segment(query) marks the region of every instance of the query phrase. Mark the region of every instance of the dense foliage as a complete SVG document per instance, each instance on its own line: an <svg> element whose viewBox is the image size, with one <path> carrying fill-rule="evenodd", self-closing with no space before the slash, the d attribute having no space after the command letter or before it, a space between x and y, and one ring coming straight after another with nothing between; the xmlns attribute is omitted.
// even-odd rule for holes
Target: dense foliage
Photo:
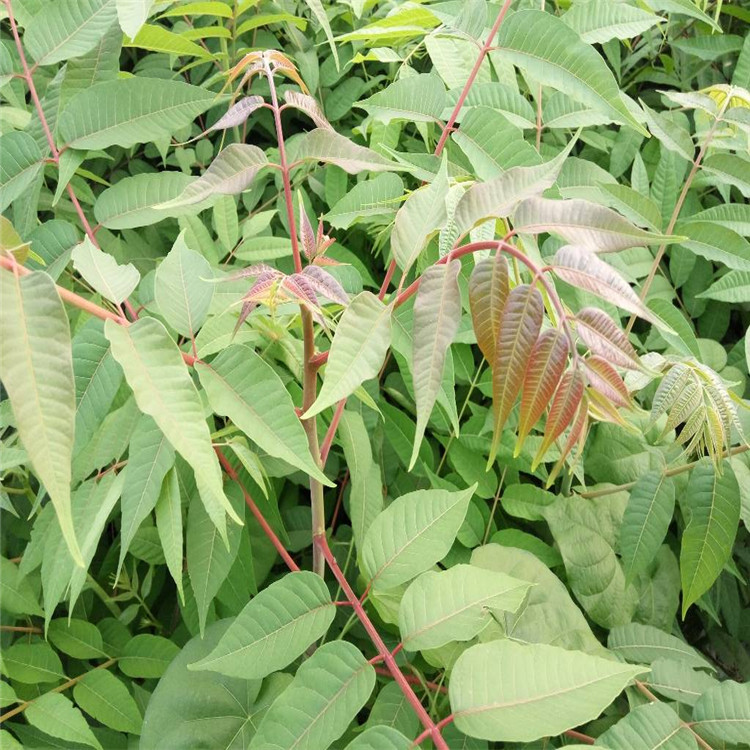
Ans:
<svg viewBox="0 0 750 750"><path fill-rule="evenodd" d="M395 0L0 0L0 247L1 623L0 742L3 748L213 748L368 750L597 747L613 750L726 750L750 746L750 474L747 395L750 360L750 8L728 0L439 0L420 3Z"/></svg>

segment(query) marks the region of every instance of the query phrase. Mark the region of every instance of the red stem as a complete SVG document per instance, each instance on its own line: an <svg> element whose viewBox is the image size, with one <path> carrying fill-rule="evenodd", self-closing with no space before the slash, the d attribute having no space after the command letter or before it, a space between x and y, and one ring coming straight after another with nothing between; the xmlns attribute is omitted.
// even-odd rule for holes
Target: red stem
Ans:
<svg viewBox="0 0 750 750"><path fill-rule="evenodd" d="M443 129L441 136L434 152L436 156L440 156L447 140L451 132L462 107L475 80L486 56L492 47L496 35L513 0L505 0L503 5L484 44L481 48L479 54L472 70L456 103L449 119Z"/></svg>
<svg viewBox="0 0 750 750"><path fill-rule="evenodd" d="M388 267L382 284L378 294L378 298L382 301L384 298L397 266L395 259L392 259Z"/></svg>
<svg viewBox="0 0 750 750"><path fill-rule="evenodd" d="M434 682L427 681L423 682L420 679L413 675L405 675L404 678L407 682L416 686L424 686L431 690L445 694L448 692L447 688ZM376 673L385 676L392 676L390 670L380 667L375 667Z"/></svg>
<svg viewBox="0 0 750 750"><path fill-rule="evenodd" d="M240 487L247 505L268 538L276 549L283 560L291 571L300 571L299 567L291 557L273 530L270 526L246 489L239 480L238 475L228 460L219 448L215 448L216 453L224 470L231 479Z"/></svg>
<svg viewBox="0 0 750 750"><path fill-rule="evenodd" d="M316 537L314 543L318 545L328 565L345 595L352 605L353 609L377 650L382 657L389 671L401 689L405 697L419 718L438 750L450 750L442 736L438 727L429 715L414 692L409 682L397 665L394 658L388 649L341 570L331 550L325 537Z"/></svg>
<svg viewBox="0 0 750 750"><path fill-rule="evenodd" d="M422 742L430 736L430 731L426 729L413 741L411 747L415 747L419 746ZM450 723L454 720L454 715L450 714L439 722L436 726L438 729L442 729L445 726Z"/></svg>
<svg viewBox="0 0 750 750"><path fill-rule="evenodd" d="M343 398L337 405L331 422L321 445L320 454L321 465L325 465L336 431L343 414L347 399Z"/></svg>

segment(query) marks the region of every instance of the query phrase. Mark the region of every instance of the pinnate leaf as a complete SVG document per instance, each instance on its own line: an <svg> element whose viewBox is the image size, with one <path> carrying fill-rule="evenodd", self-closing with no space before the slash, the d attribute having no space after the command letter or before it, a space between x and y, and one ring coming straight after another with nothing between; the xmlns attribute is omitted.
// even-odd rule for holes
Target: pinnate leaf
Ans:
<svg viewBox="0 0 750 750"><path fill-rule="evenodd" d="M633 370L640 366L637 354L624 333L607 313L596 308L586 307L579 311L575 317L576 331L583 342L593 353L602 357L614 365Z"/></svg>
<svg viewBox="0 0 750 750"><path fill-rule="evenodd" d="M494 256L480 260L473 269L469 283L469 297L473 326L478 345L485 359L491 363L495 361L495 353L502 314L509 291L508 262L498 251Z"/></svg>

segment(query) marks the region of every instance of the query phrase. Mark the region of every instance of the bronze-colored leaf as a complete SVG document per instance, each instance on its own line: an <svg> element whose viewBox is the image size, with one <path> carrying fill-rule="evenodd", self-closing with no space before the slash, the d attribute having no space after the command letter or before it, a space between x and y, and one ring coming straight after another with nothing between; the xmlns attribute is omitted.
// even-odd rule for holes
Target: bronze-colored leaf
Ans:
<svg viewBox="0 0 750 750"><path fill-rule="evenodd" d="M615 405L627 408L631 406L631 398L625 383L611 364L597 354L584 360L587 378L592 387L611 401Z"/></svg>
<svg viewBox="0 0 750 750"><path fill-rule="evenodd" d="M472 272L469 283L469 296L473 325L479 348L489 364L494 362L496 345L502 312L509 292L509 277L507 260L498 252L494 257L483 259L477 264Z"/></svg>
<svg viewBox="0 0 750 750"><path fill-rule="evenodd" d="M635 350L624 333L607 313L596 308L585 307L575 316L576 328L578 335L583 342L593 353L602 357L614 365L633 370L638 369L640 364Z"/></svg>
<svg viewBox="0 0 750 750"><path fill-rule="evenodd" d="M536 342L530 356L523 386L520 411L518 438L514 455L519 455L523 443L532 428L538 421L547 407L561 379L566 366L569 349L569 342L565 333L558 328L543 332Z"/></svg>
<svg viewBox="0 0 750 750"><path fill-rule="evenodd" d="M545 486L549 487L558 475L570 455L577 445L578 449L573 462L574 464L581 456L588 432L589 422L589 409L587 396L584 393L575 418L559 458L549 476Z"/></svg>
<svg viewBox="0 0 750 750"><path fill-rule="evenodd" d="M571 423L576 415L584 393L584 377L580 370L576 368L568 371L564 374L551 405L543 439L532 465L532 471L536 468L549 448Z"/></svg>

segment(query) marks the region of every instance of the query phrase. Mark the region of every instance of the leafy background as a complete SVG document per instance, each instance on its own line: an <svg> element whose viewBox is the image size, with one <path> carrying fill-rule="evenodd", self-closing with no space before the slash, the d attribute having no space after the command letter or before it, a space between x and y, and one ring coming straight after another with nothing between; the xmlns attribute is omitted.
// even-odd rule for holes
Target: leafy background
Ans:
<svg viewBox="0 0 750 750"><path fill-rule="evenodd" d="M594 744L612 750L730 748L750 746L750 546L750 467L746 446L750 278L750 11L741 3L706 0L605 0L485 2L55 0L2 0L0 149L2 521L0 739L3 747L206 748L546 748ZM550 351L565 342L564 355L528 359L541 328Z"/></svg>

